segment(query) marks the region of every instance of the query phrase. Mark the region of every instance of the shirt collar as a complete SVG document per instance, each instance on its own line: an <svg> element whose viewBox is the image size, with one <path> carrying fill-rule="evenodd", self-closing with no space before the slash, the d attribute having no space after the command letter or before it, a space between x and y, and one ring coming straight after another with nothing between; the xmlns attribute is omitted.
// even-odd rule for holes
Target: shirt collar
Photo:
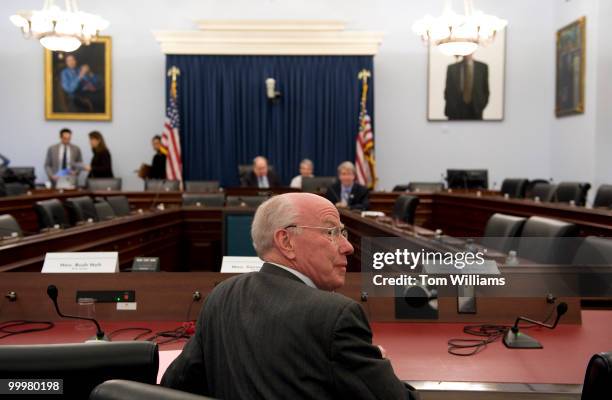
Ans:
<svg viewBox="0 0 612 400"><path fill-rule="evenodd" d="M291 273L297 277L302 281L308 286L317 289L316 285L314 283L309 277L302 273L296 270L276 263L270 262L267 263L274 265L287 271Z"/></svg>

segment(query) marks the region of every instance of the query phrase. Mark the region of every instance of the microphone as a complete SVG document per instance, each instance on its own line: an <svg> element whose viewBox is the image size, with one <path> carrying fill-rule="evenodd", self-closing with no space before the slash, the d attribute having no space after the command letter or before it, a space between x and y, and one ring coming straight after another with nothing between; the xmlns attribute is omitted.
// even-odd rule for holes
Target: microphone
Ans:
<svg viewBox="0 0 612 400"><path fill-rule="evenodd" d="M87 340L89 341L110 341L110 339L105 335L96 319L84 317L67 315L63 314L60 310L57 302L58 292L58 288L54 285L49 285L47 289L47 293L49 297L52 301L55 307L57 313L60 317L65 318L85 320L93 322L95 325L97 330L96 335L94 338Z"/></svg>
<svg viewBox="0 0 612 400"><path fill-rule="evenodd" d="M516 349L520 349L543 348L539 341L519 331L518 323L522 320L537 326L541 326L550 329L554 329L557 325L562 315L563 315L568 311L568 307L567 303L563 302L557 306L556 313L556 318L553 324L547 324L543 322L537 321L521 316L517 317L514 325L504 334L503 342L506 347Z"/></svg>

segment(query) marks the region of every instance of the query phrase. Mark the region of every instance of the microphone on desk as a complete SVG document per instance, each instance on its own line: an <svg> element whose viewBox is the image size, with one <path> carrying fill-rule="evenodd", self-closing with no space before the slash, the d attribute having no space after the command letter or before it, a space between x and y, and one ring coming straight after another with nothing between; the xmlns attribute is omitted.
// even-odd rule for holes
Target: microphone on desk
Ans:
<svg viewBox="0 0 612 400"><path fill-rule="evenodd" d="M553 324L547 324L543 322L537 321L521 316L517 317L514 326L507 331L503 338L503 342L506 347L516 349L522 349L543 348L539 341L519 331L518 325L521 320L532 324L550 329L554 329L557 325L562 315L566 313L568 309L567 303L563 302L557 305L556 318Z"/></svg>
<svg viewBox="0 0 612 400"><path fill-rule="evenodd" d="M65 318L84 320L90 321L94 323L97 329L96 336L88 341L110 341L110 339L105 335L96 319L84 317L67 315L64 314L60 311L57 300L58 294L58 288L54 285L49 285L47 289L47 293L49 297L52 301L55 307L57 313L60 317Z"/></svg>

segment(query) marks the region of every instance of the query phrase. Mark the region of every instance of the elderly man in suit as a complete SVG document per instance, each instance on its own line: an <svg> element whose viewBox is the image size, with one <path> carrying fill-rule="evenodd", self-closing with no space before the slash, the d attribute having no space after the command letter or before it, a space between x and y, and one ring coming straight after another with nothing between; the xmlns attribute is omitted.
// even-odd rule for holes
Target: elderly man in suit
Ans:
<svg viewBox="0 0 612 400"><path fill-rule="evenodd" d="M328 187L326 194L326 198L340 208L345 208L361 210L366 210L369 206L369 190L355 181L356 177L356 172L355 165L349 161L345 161L337 167L338 178L337 182Z"/></svg>
<svg viewBox="0 0 612 400"><path fill-rule="evenodd" d="M60 143L50 146L48 149L45 162L45 168L47 175L54 186L57 182L60 176L66 173L74 175L83 168L83 162L80 148L77 146L70 143L72 135L71 129L63 128L60 132Z"/></svg>
<svg viewBox="0 0 612 400"><path fill-rule="evenodd" d="M482 120L483 116L483 112L488 103L489 97L489 89L488 64L474 60L472 55L465 55L461 61L448 66L447 71L445 93L445 114L449 120Z"/></svg>
<svg viewBox="0 0 612 400"><path fill-rule="evenodd" d="M258 254L265 262L260 271L233 277L219 284L206 299L198 320L195 334L166 372L161 385L227 400L242 399L412 399L415 392L397 378L388 359L384 358L381 348L372 344L372 334L365 314L360 304L333 291L344 285L348 255L354 252L336 207L321 196L307 193L288 193L271 198L257 209L252 226L252 239Z"/></svg>
<svg viewBox="0 0 612 400"><path fill-rule="evenodd" d="M262 189L266 189L281 186L281 183L279 179L273 171L269 169L267 159L262 156L256 156L253 161L253 170L248 173L244 181L245 185L248 187L254 187Z"/></svg>

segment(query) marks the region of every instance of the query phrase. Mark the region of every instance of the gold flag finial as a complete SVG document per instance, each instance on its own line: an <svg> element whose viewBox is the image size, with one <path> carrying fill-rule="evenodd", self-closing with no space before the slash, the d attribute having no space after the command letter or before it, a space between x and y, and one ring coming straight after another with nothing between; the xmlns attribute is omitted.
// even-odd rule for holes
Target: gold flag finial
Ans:
<svg viewBox="0 0 612 400"><path fill-rule="evenodd" d="M177 86L176 88L177 77L180 76L180 71L178 67L174 66L173 66L167 71L167 76L171 77L171 81L170 94L173 98L176 98L177 94Z"/></svg>
<svg viewBox="0 0 612 400"><path fill-rule="evenodd" d="M359 78L362 82L362 91L361 104L362 112L365 112L366 103L367 99L368 84L368 80L371 76L371 72L370 71L366 69L362 69L358 74L358 80Z"/></svg>
<svg viewBox="0 0 612 400"><path fill-rule="evenodd" d="M366 69L362 69L358 74L358 79L362 80L363 84L367 84L367 80L371 77L371 73L370 71Z"/></svg>

